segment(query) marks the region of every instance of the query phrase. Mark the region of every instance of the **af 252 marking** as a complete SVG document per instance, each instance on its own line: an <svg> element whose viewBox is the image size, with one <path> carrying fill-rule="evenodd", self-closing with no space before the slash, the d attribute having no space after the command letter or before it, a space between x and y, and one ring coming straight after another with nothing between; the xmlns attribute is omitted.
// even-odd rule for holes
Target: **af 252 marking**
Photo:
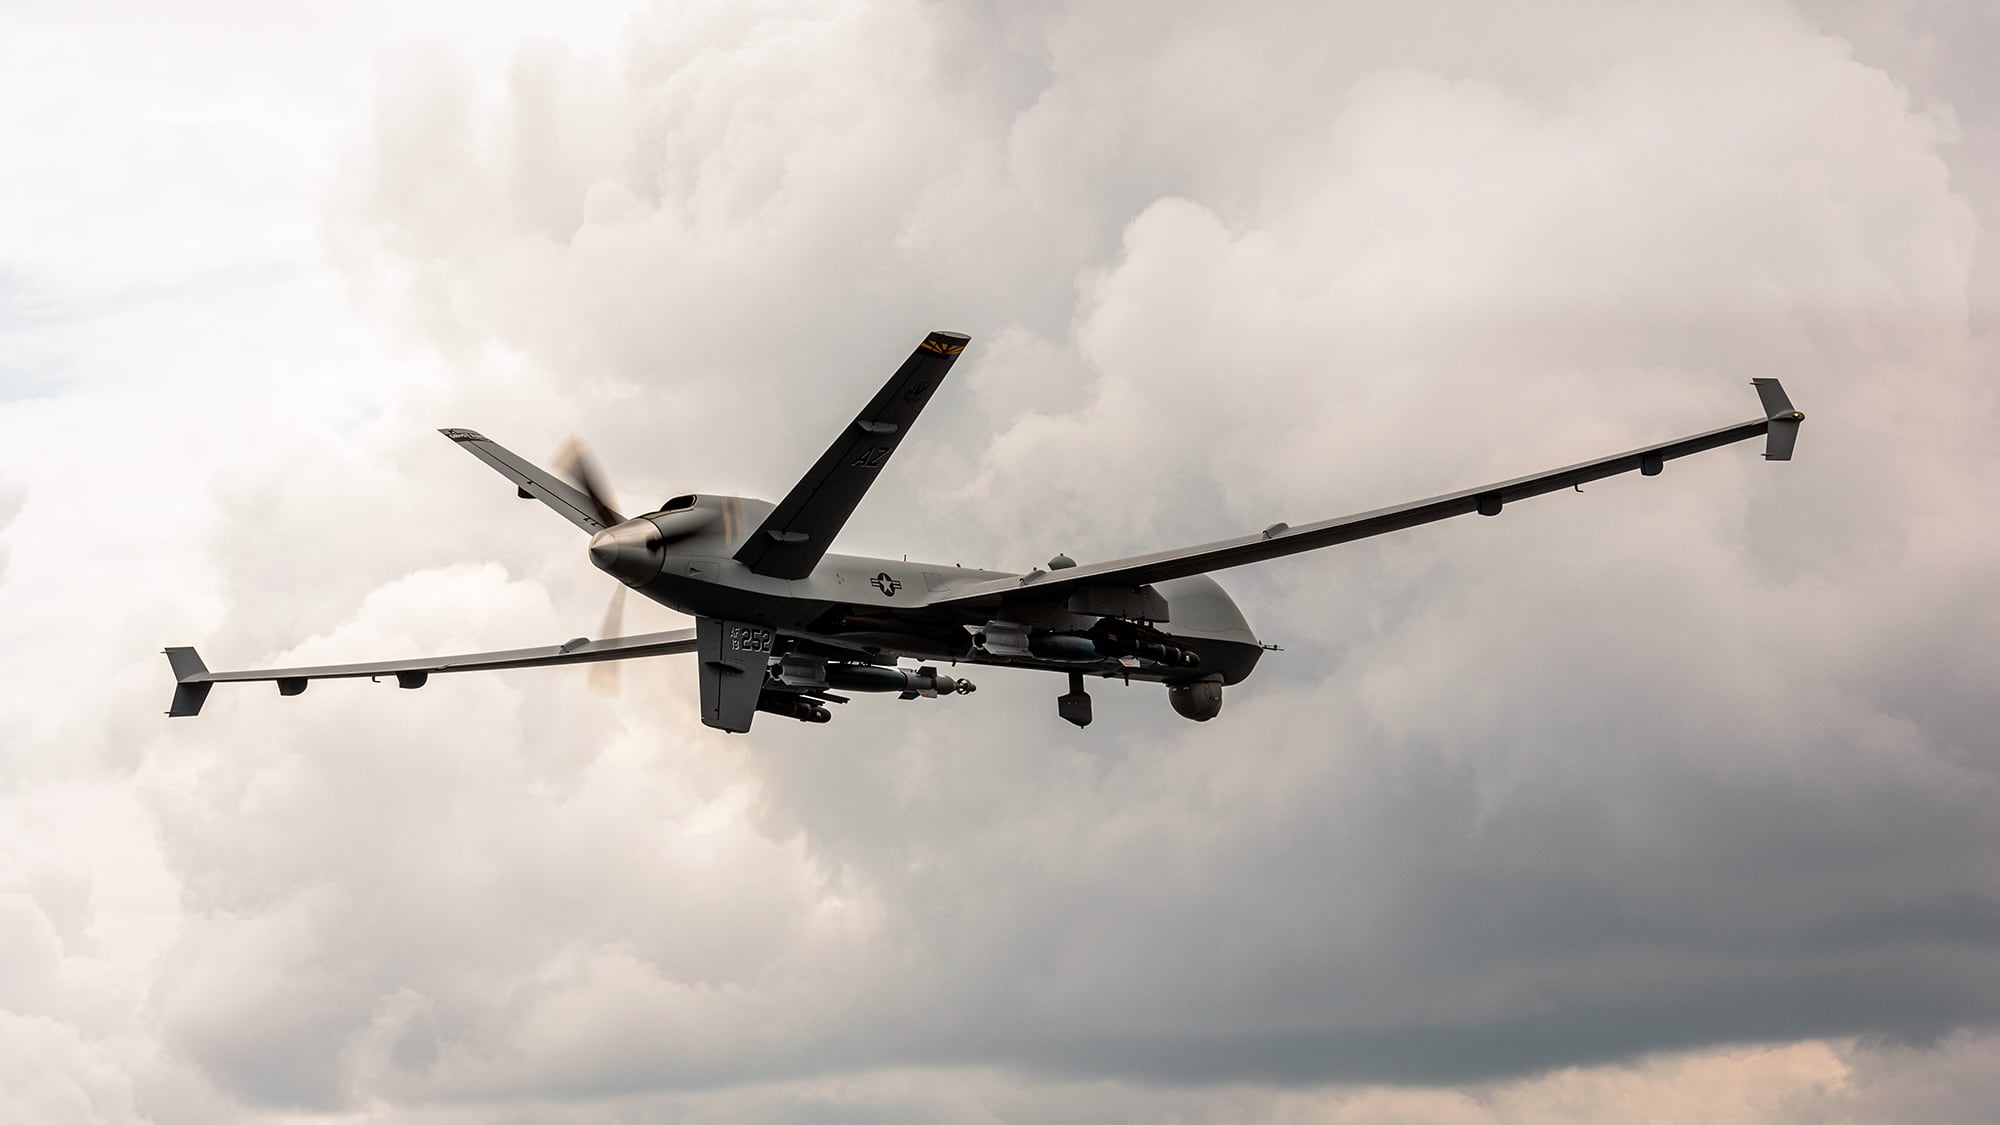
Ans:
<svg viewBox="0 0 2000 1125"><path fill-rule="evenodd" d="M772 650L774 639L774 631L766 628L740 625L731 625L727 635L730 648L735 651L769 654Z"/></svg>

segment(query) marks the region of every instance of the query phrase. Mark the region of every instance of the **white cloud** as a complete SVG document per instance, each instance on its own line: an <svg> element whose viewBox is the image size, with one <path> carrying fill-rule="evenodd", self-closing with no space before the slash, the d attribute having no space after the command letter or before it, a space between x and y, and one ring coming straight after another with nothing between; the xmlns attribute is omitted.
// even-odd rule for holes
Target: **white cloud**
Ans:
<svg viewBox="0 0 2000 1125"><path fill-rule="evenodd" d="M1978 334L1992 93L1955 71L1942 1L1879 17L1762 4L1547 3L1504 11L1440 2L1387 11L696 3L582 16L379 8L345 20L216 3L175 24L39 12L7 46L10 205L0 225L0 372L27 374L0 398L0 623L0 778L34 860L0 868L4 1034L24 1063L9 1116L483 1118L1127 1117L1373 1121L1977 1119L1995 1103L1977 1076L1994 1019L1992 674L1991 340ZM161 644L197 641L216 666L526 644L590 631L605 592L571 532L429 431L472 424L531 456L586 431L633 500L693 489L776 496L917 335L934 326L972 331L975 346L843 546L992 565L1104 556L1374 506L1749 416L1749 377L1778 373L1810 415L1797 462L1767 467L1743 447L1528 506L1227 577L1276 653L1213 725L1180 725L1153 690L1100 691L1098 727L1069 731L1033 678L990 675L970 700L851 704L832 726L724 740L697 727L684 662L635 664L615 708L563 672L438 677L422 693L330 682L295 700L224 688L201 719L164 726ZM1856 1033L1932 1044L1855 1047Z"/></svg>

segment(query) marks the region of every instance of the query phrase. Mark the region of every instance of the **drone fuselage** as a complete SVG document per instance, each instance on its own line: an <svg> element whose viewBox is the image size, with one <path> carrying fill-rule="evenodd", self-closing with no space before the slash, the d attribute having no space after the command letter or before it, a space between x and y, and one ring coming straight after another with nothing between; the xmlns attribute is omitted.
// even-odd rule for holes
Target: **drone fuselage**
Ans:
<svg viewBox="0 0 2000 1125"><path fill-rule="evenodd" d="M1221 585L1203 574L1155 583L1148 614L1129 617L1080 611L1061 601L992 598L990 603L930 604L975 584L1025 576L1015 573L924 562L826 554L804 578L788 579L757 574L734 557L773 509L767 502L741 497L687 496L596 535L589 550L594 563L650 599L684 614L773 629L790 650L834 661L893 663L898 657L1074 672L1167 683L1204 682L1233 684L1248 676L1264 650ZM1161 646L1185 654L1178 659L1154 660L1122 651L1135 643Z"/></svg>

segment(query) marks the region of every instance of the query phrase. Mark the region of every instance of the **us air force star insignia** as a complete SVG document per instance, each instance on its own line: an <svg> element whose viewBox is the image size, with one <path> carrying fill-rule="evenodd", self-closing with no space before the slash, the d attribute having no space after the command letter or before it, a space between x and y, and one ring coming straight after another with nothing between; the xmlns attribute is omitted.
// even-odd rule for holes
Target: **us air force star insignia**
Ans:
<svg viewBox="0 0 2000 1125"><path fill-rule="evenodd" d="M902 586L901 581L884 572L879 574L870 582L886 596L893 597Z"/></svg>

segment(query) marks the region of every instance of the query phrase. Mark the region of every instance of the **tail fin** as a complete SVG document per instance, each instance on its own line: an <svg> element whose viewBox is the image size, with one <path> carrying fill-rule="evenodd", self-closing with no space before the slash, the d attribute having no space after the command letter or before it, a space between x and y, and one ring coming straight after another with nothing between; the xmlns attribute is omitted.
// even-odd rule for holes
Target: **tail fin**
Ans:
<svg viewBox="0 0 2000 1125"><path fill-rule="evenodd" d="M1790 460L1804 414L1795 409L1778 380L1774 378L1752 379L1768 418L1767 447L1764 455L1767 460Z"/></svg>
<svg viewBox="0 0 2000 1125"><path fill-rule="evenodd" d="M170 647L164 650L177 681L175 692L167 715L171 717L184 717L197 715L214 685L206 680L209 671L193 647Z"/></svg>

